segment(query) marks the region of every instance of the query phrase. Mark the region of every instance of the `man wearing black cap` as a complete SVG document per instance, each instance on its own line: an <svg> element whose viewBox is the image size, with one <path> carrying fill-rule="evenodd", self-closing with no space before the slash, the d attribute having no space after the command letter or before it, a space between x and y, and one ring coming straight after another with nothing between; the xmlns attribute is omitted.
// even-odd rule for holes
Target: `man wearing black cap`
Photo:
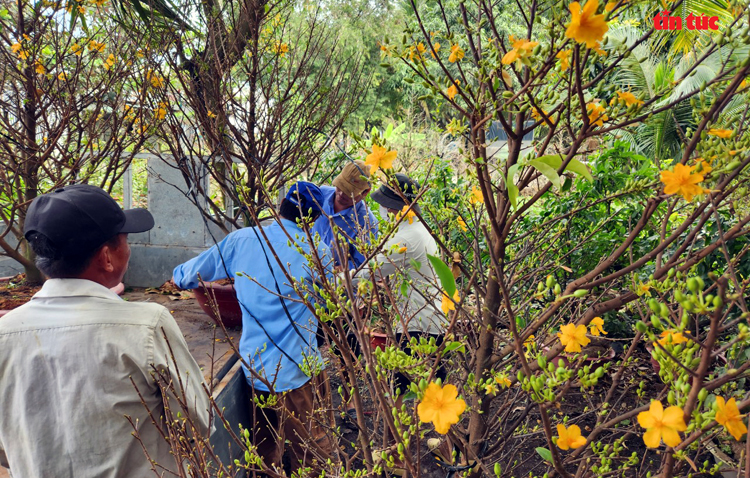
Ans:
<svg viewBox="0 0 750 478"><path fill-rule="evenodd" d="M182 383L193 422L204 434L209 427L208 400L202 388L202 373L192 356L178 327L168 310L158 304L125 302L109 289L123 280L130 255L126 234L147 231L155 224L149 211L138 209L123 211L104 190L91 185L72 185L36 198L29 208L25 223L25 236L37 256L37 266L49 278L31 301L7 314L0 322L0 458L5 457L14 477L143 477L154 473L127 417L138 424L142 443L161 471L178 469L167 442L153 424L151 416L163 420L164 408L159 386L154 382L153 368Z"/></svg>
<svg viewBox="0 0 750 478"><path fill-rule="evenodd" d="M234 287L242 309L243 323L239 347L248 384L251 388L253 399L249 405L253 414L252 439L266 467L281 467L286 440L290 441L292 468L311 467L319 474L321 464L331 457L332 443L323 424L333 422L330 413L320 413L321 408L330 410L328 381L316 340L317 319L305 304L294 286L305 289L313 296L313 283L322 279L321 274L330 275L331 257L328 245L320 244L313 249L301 222L311 224L322 212L323 196L319 188L312 183L299 181L290 188L280 207L280 219L267 226L245 228L232 232L218 244L185 263L176 267L173 273L174 284L186 290L200 287L200 282L235 278ZM318 272L308 264L307 254L317 255L327 269ZM258 403L274 402L275 406L260 407ZM286 276L295 278L293 285Z"/></svg>

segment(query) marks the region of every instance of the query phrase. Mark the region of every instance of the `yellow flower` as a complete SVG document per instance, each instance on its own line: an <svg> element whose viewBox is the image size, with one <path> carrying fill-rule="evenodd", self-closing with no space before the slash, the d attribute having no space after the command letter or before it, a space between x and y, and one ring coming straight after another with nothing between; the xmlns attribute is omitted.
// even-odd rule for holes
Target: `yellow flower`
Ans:
<svg viewBox="0 0 750 478"><path fill-rule="evenodd" d="M570 66L570 57L572 53L571 49L566 50L562 50L556 54L556 58L560 60L561 71L566 71Z"/></svg>
<svg viewBox="0 0 750 478"><path fill-rule="evenodd" d="M19 59L24 60L28 59L29 55L27 51L23 49L22 50L22 45L20 43L16 43L11 46L11 48L12 52L16 54Z"/></svg>
<svg viewBox="0 0 750 478"><path fill-rule="evenodd" d="M580 447L585 445L587 441L586 438L581 435L580 427L576 425L571 425L568 429L562 424L557 424L558 437L556 443L559 448L563 450L574 449L580 448Z"/></svg>
<svg viewBox="0 0 750 478"><path fill-rule="evenodd" d="M531 348L536 345L535 340L535 336L536 335L532 334L525 340L523 345L528 348Z"/></svg>
<svg viewBox="0 0 750 478"><path fill-rule="evenodd" d="M106 3L107 0L94 0L94 2L97 6L101 7L102 6Z"/></svg>
<svg viewBox="0 0 750 478"><path fill-rule="evenodd" d="M76 43L74 43L70 48L70 52L76 55L77 56L81 56L83 49L81 46Z"/></svg>
<svg viewBox="0 0 750 478"><path fill-rule="evenodd" d="M58 80L62 81L66 81L67 78L65 72L62 72L57 76Z"/></svg>
<svg viewBox="0 0 750 478"><path fill-rule="evenodd" d="M278 56L283 58L289 50L289 48L288 44L277 41L276 44L275 48L275 52Z"/></svg>
<svg viewBox="0 0 750 478"><path fill-rule="evenodd" d="M684 336L681 332L671 329L663 331L660 335L661 338L657 341L660 345L665 346L669 344L674 345L680 344L688 341L689 339Z"/></svg>
<svg viewBox="0 0 750 478"><path fill-rule="evenodd" d="M154 88L162 88L164 85L164 79L159 76L156 72L149 70L146 74L146 81L149 81Z"/></svg>
<svg viewBox="0 0 750 478"><path fill-rule="evenodd" d="M608 29L608 26L604 15L596 15L596 11L598 7L598 0L588 0L582 9L579 2L572 2L569 7L572 17L566 31L566 37L573 39L579 43L584 43L590 48L597 47L599 43L603 38Z"/></svg>
<svg viewBox="0 0 750 478"><path fill-rule="evenodd" d="M605 6L605 10L606 12L610 12L614 9L617 4L616 2L607 2Z"/></svg>
<svg viewBox="0 0 750 478"><path fill-rule="evenodd" d="M81 14L85 14L85 9L84 7L79 5L78 8L78 12Z"/></svg>
<svg viewBox="0 0 750 478"><path fill-rule="evenodd" d="M696 158L695 161L695 166L700 168L700 172L705 175L709 174L713 169L711 165L706 161L702 158ZM730 156L733 156L732 151L729 152Z"/></svg>
<svg viewBox="0 0 750 478"><path fill-rule="evenodd" d="M636 295L640 297L646 295L650 297L651 295L650 290L650 286L646 284L642 283L638 283L635 291Z"/></svg>
<svg viewBox="0 0 750 478"><path fill-rule="evenodd" d="M90 51L103 52L106 46L104 43L100 43L93 40L91 40L88 45L88 48Z"/></svg>
<svg viewBox="0 0 750 478"><path fill-rule="evenodd" d="M497 384L506 388L509 388L512 384L508 377L504 375L499 376L495 377L495 381Z"/></svg>
<svg viewBox="0 0 750 478"><path fill-rule="evenodd" d="M469 199L470 203L473 204L484 203L484 199L481 190L473 186L472 187L472 188Z"/></svg>
<svg viewBox="0 0 750 478"><path fill-rule="evenodd" d="M723 139L727 139L731 137L733 132L733 130L711 128L708 132L709 136L710 135L716 136Z"/></svg>
<svg viewBox="0 0 750 478"><path fill-rule="evenodd" d="M408 207L410 206L404 206L401 211L398 218L400 221L401 217L405 217L409 224L413 224L415 217L416 219L416 214L413 210Z"/></svg>
<svg viewBox="0 0 750 478"><path fill-rule="evenodd" d="M510 64L516 61L524 62L531 55L533 50L538 44L538 42L526 40L527 39L516 39L511 34L510 38L513 48L505 54L501 60L502 64Z"/></svg>
<svg viewBox="0 0 750 478"><path fill-rule="evenodd" d="M544 120L545 117L552 123L554 124L554 121L549 117L549 113L546 110L542 109L540 114L540 110L534 107L533 109L532 107L531 114L533 119L540 122Z"/></svg>
<svg viewBox="0 0 750 478"><path fill-rule="evenodd" d="M662 440L667 446L674 447L680 444L681 440L678 432L685 431L687 427L684 421L684 412L680 407L672 406L664 410L660 401L652 401L650 407L649 411L640 412L637 418L640 425L647 430L643 437L644 442L648 448L657 448Z"/></svg>
<svg viewBox="0 0 750 478"><path fill-rule="evenodd" d="M459 226L464 232L468 230L467 226L463 218L459 217L457 220L457 222Z"/></svg>
<svg viewBox="0 0 750 478"><path fill-rule="evenodd" d="M433 44L433 48L434 52L439 52L440 48L441 48L441 44L436 42L436 43ZM433 59L436 58L435 53L434 54L432 50L431 51L430 53Z"/></svg>
<svg viewBox="0 0 750 478"><path fill-rule="evenodd" d="M702 193L704 189L697 184L704 180L704 176L698 173L694 174L692 172L695 166L689 166L681 164L677 164L673 172L667 171L661 171L661 182L665 184L664 194L681 194L687 202L692 201L693 197Z"/></svg>
<svg viewBox="0 0 750 478"><path fill-rule="evenodd" d="M109 54L108 58L105 60L104 64L104 68L108 70L113 66L114 66L116 60L114 55L113 54Z"/></svg>
<svg viewBox="0 0 750 478"><path fill-rule="evenodd" d="M212 119L215 118L216 118L216 114L209 110L207 112L207 116Z"/></svg>
<svg viewBox="0 0 750 478"><path fill-rule="evenodd" d="M743 421L736 403L735 398L730 398L726 403L723 397L716 396L716 401L718 409L715 419L717 423L723 425L727 431L738 441L748 430Z"/></svg>
<svg viewBox="0 0 750 478"><path fill-rule="evenodd" d="M35 70L37 74L44 74L46 73L46 69L45 68L41 62L37 61L35 65Z"/></svg>
<svg viewBox="0 0 750 478"><path fill-rule="evenodd" d="M164 120L167 112L166 107L167 107L166 103L162 102L160 102L157 109L154 114L155 118L158 120Z"/></svg>
<svg viewBox="0 0 750 478"><path fill-rule="evenodd" d="M590 339L586 336L587 330L585 325L578 325L571 323L561 327L560 331L557 335L562 343L565 347L565 352L581 352L581 347L590 343Z"/></svg>
<svg viewBox="0 0 750 478"><path fill-rule="evenodd" d="M422 401L418 404L418 414L421 422L425 423L429 422L433 423L437 432L441 434L446 434L449 430L452 424L458 423L460 416L466 409L466 404L463 399L457 398L458 394L457 388L453 384L448 384L442 387L434 382L430 383L424 394Z"/></svg>
<svg viewBox="0 0 750 478"><path fill-rule="evenodd" d="M407 252L407 247L405 246L401 247L396 251L400 254L404 254L403 253Z"/></svg>
<svg viewBox="0 0 750 478"><path fill-rule="evenodd" d="M610 104L617 102L623 102L626 106L637 105L639 106L644 104L644 101L637 98L630 92L625 92L617 91L617 99L613 98Z"/></svg>
<svg viewBox="0 0 750 478"><path fill-rule="evenodd" d="M453 297L453 300L451 300L447 293L444 290L442 294L442 299L441 308L442 312L447 315L450 310L455 310L455 303L459 302L460 298L458 289L456 290Z"/></svg>
<svg viewBox="0 0 750 478"><path fill-rule="evenodd" d="M463 58L465 54L464 52L458 44L455 44L451 46L451 52L449 58L449 62L454 63L458 61Z"/></svg>
<svg viewBox="0 0 750 478"><path fill-rule="evenodd" d="M385 147L378 146L377 144L373 144L372 151L366 158L365 163L371 166L369 174L374 175L376 171L380 168L384 170L388 169L392 169L392 164L398 155L396 150L387 151Z"/></svg>
<svg viewBox="0 0 750 478"><path fill-rule="evenodd" d="M596 317L591 320L589 326L589 330L591 335L598 336L602 334L606 335L607 333L603 328L604 322L601 317Z"/></svg>
<svg viewBox="0 0 750 478"><path fill-rule="evenodd" d="M589 122L591 126L603 126L603 122L609 119L605 112L605 108L599 104L598 99L597 101L587 104L587 111Z"/></svg>
<svg viewBox="0 0 750 478"><path fill-rule="evenodd" d="M497 385L491 382L484 385L485 393L486 395L490 395L494 396L497 394L498 390Z"/></svg>
<svg viewBox="0 0 750 478"><path fill-rule="evenodd" d="M446 91L446 95L450 100L454 99L458 92L458 90L457 85L460 84L460 80L456 80L455 83L450 86Z"/></svg>

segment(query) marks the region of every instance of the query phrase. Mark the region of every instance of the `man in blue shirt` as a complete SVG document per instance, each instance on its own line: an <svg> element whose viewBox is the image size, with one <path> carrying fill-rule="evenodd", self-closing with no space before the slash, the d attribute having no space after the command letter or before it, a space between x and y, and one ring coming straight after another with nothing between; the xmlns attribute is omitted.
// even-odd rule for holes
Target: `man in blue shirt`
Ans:
<svg viewBox="0 0 750 478"><path fill-rule="evenodd" d="M323 197L322 209L323 213L314 224L313 232L319 234L321 242L329 246L336 253L336 248L334 242L334 226L337 233L345 239L340 242L344 258L336 257L336 265L346 265L350 268L358 268L366 259L356 247L355 242L360 241L369 244L371 234L376 238L378 233L378 224L376 218L368 208L364 201L371 188L368 180L371 167L358 159L347 163L341 172L332 182L333 186L320 186Z"/></svg>
<svg viewBox="0 0 750 478"><path fill-rule="evenodd" d="M331 442L321 424L332 422L318 410L330 410L330 404L321 404L319 399L329 400L328 382L316 341L317 320L286 276L292 277L298 289L314 294L312 284L324 274L329 275L331 258L328 246L321 243L314 251L298 221L312 222L320 215L323 198L318 187L309 182L297 182L290 189L280 208L281 219L271 225L241 229L230 234L218 244L191 260L174 268L173 281L184 290L200 287L199 279L210 281L234 277L236 293L243 312L243 326L239 349L252 394L259 399L278 394L278 406L260 408L254 404L254 442L266 466L281 466L285 440L290 440L293 466L314 467L331 457L332 449ZM316 255L324 266L322 271L312 271L304 254Z"/></svg>

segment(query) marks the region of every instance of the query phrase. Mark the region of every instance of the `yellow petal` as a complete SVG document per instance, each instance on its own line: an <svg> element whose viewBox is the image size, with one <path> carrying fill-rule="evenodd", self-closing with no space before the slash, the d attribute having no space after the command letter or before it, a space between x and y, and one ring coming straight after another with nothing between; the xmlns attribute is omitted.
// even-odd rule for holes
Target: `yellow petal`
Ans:
<svg viewBox="0 0 750 478"><path fill-rule="evenodd" d="M725 426L727 430L738 442L741 438L748 430L745 424L739 419L734 419L729 422L728 426Z"/></svg>
<svg viewBox="0 0 750 478"><path fill-rule="evenodd" d="M662 421L663 417L663 407L660 401L655 401L655 400L651 402L649 412L653 415L654 419L658 421Z"/></svg>
<svg viewBox="0 0 750 478"><path fill-rule="evenodd" d="M661 439L661 435L658 428L649 428L643 436L644 442L648 448L658 448L660 444Z"/></svg>
<svg viewBox="0 0 750 478"><path fill-rule="evenodd" d="M670 427L663 427L661 431L662 439L667 446L674 447L678 446L682 441L677 430Z"/></svg>
<svg viewBox="0 0 750 478"><path fill-rule="evenodd" d="M652 414L648 411L644 411L639 413L637 417L638 422L640 426L646 429L652 428L657 424Z"/></svg>
<svg viewBox="0 0 750 478"><path fill-rule="evenodd" d="M684 421L684 413L682 409L676 406L671 406L665 410L663 415L662 422L667 426L674 428L675 430L682 431L686 430L686 425Z"/></svg>

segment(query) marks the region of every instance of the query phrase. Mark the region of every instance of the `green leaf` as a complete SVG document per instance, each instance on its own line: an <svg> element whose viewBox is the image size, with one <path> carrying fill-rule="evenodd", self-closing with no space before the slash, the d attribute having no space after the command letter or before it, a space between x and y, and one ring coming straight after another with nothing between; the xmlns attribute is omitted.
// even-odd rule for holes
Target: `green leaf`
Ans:
<svg viewBox="0 0 750 478"><path fill-rule="evenodd" d="M580 176L582 176L590 182L593 182L593 178L587 166L573 157L564 170L572 172ZM563 159L561 155L546 155L535 159L538 161L548 165L557 171L561 167Z"/></svg>
<svg viewBox="0 0 750 478"><path fill-rule="evenodd" d="M547 449L542 447L538 447L534 450L546 461L552 463L553 461L551 452Z"/></svg>
<svg viewBox="0 0 750 478"><path fill-rule="evenodd" d="M508 191L508 196L510 201L513 208L517 208L517 201L519 190L514 181L515 176L520 166L517 164L515 164L509 168L506 182L506 186Z"/></svg>
<svg viewBox="0 0 750 478"><path fill-rule="evenodd" d="M414 260L416 259L411 258L410 261L411 266L417 271L419 271L421 268L421 262Z"/></svg>
<svg viewBox="0 0 750 478"><path fill-rule="evenodd" d="M577 159L573 158L567 166L566 169L578 175L578 176L582 176L590 182L593 182L593 177L588 167L583 163Z"/></svg>
<svg viewBox="0 0 750 478"><path fill-rule="evenodd" d="M546 164L556 170L558 170L562 164L562 156L558 154L559 155L547 155L539 157L534 160Z"/></svg>
<svg viewBox="0 0 750 478"><path fill-rule="evenodd" d="M438 257L427 254L428 257L439 279L444 290L450 298L454 296L456 289L456 283L450 268Z"/></svg>
<svg viewBox="0 0 750 478"><path fill-rule="evenodd" d="M393 131L393 125L391 122L387 127L385 133L384 132L384 137L386 140L390 139L390 137Z"/></svg>
<svg viewBox="0 0 750 478"><path fill-rule="evenodd" d="M404 281L403 281L401 285L400 290L401 294L405 297L408 297L408 282Z"/></svg>
<svg viewBox="0 0 750 478"><path fill-rule="evenodd" d="M560 177L557 172L555 168L544 162L537 159L529 162L530 165L536 169L548 179L558 190L561 189L561 182Z"/></svg>
<svg viewBox="0 0 750 478"><path fill-rule="evenodd" d="M447 344L445 348L445 353L451 352L456 350L460 352L461 353L465 353L465 345L460 342L455 341Z"/></svg>

